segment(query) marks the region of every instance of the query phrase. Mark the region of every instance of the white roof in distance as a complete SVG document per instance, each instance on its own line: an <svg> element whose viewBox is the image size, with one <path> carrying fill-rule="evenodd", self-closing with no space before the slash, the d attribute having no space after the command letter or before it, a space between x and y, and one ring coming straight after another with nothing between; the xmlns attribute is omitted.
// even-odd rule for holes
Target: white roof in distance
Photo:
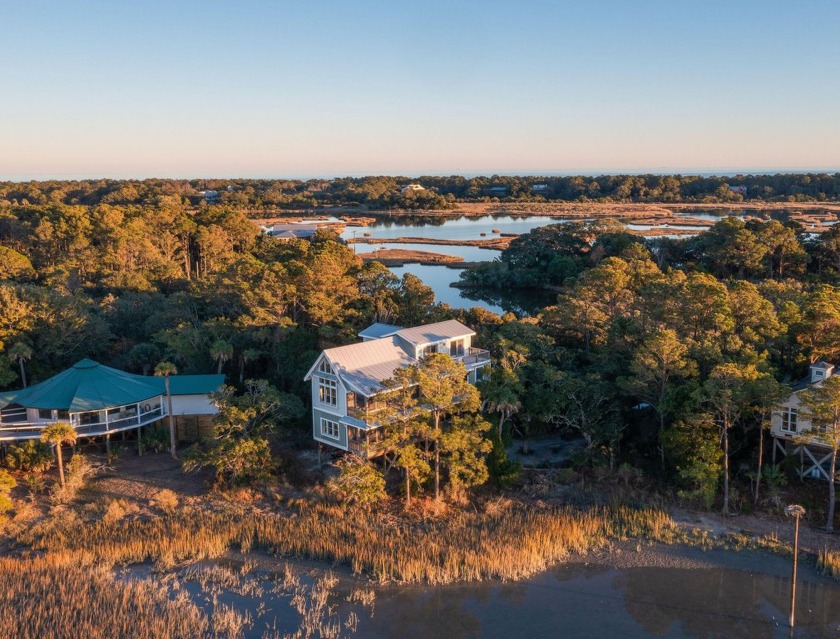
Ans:
<svg viewBox="0 0 840 639"><path fill-rule="evenodd" d="M424 344L434 343L450 339L475 335L475 332L456 320L449 320L400 330L395 334L406 341L416 346Z"/></svg>
<svg viewBox="0 0 840 639"><path fill-rule="evenodd" d="M367 339L378 339L392 335L404 329L400 326L377 322L366 328L358 333L358 336Z"/></svg>

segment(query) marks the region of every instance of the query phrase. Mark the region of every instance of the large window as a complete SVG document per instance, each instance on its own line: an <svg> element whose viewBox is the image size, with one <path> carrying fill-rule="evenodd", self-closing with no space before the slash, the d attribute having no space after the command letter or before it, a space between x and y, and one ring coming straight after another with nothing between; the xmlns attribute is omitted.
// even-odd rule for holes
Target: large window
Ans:
<svg viewBox="0 0 840 639"><path fill-rule="evenodd" d="M52 419L52 410L48 409L39 409L38 413L39 415L39 419L47 420Z"/></svg>
<svg viewBox="0 0 840 639"><path fill-rule="evenodd" d="M461 339L450 341L450 357L459 357L464 355L464 341L465 340Z"/></svg>
<svg viewBox="0 0 840 639"><path fill-rule="evenodd" d="M320 424L320 431L322 436L333 439L338 440L339 438L339 424L336 422L322 418L321 417Z"/></svg>
<svg viewBox="0 0 840 639"><path fill-rule="evenodd" d="M333 406L337 406L337 386L336 381L322 378L318 378L319 396L319 402L326 405Z"/></svg>
<svg viewBox="0 0 840 639"><path fill-rule="evenodd" d="M796 433L797 431L798 409L794 408L787 408L782 410L782 424L781 429L785 432Z"/></svg>

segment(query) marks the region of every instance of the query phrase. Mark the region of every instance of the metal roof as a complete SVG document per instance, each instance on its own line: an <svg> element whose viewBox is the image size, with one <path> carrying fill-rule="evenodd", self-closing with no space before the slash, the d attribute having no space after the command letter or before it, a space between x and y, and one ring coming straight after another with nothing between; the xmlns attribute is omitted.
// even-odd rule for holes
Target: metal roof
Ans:
<svg viewBox="0 0 840 639"><path fill-rule="evenodd" d="M376 322L358 333L359 337L370 339L377 339L389 336L403 329L403 328L399 326Z"/></svg>
<svg viewBox="0 0 840 639"><path fill-rule="evenodd" d="M388 337L325 350L324 354L340 379L354 390L368 396L383 390L382 382L393 377L396 369L410 366L416 363L398 343L395 337Z"/></svg>
<svg viewBox="0 0 840 639"><path fill-rule="evenodd" d="M455 338L475 335L475 332L456 320L448 320L446 321L400 330L395 334L408 342L416 346L423 344L433 343Z"/></svg>
<svg viewBox="0 0 840 639"><path fill-rule="evenodd" d="M0 395L0 408L12 404L29 408L66 410L72 412L93 411L142 402L165 393L165 381L163 377L151 377L136 375L105 366L89 359L83 359L61 373L43 382L21 390ZM170 377L170 388L173 395L205 394L218 389L224 382L224 375L176 375Z"/></svg>

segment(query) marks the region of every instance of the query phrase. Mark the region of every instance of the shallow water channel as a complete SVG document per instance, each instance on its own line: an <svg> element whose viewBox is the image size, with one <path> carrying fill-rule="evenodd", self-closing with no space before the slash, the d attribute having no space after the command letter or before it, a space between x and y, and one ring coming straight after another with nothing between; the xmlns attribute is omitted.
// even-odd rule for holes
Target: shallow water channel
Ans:
<svg viewBox="0 0 840 639"><path fill-rule="evenodd" d="M427 239L468 240L498 238L500 233L524 234L537 227L572 221L569 217L540 215L528 216L491 215L476 217L441 218L414 216L388 218L380 214L371 226L346 226L341 236L347 240L369 236L384 241L368 244L355 244L355 251L360 254L370 252L382 247L426 251L463 257L468 262L491 261L500 255L500 251L470 246L458 246L417 243L397 244L386 240L406 237ZM499 314L509 310L519 314L532 314L546 305L553 303L555 296L543 294L539 291L489 291L482 293L457 289L450 285L459 281L461 270L438 265L407 264L390 270L400 277L406 273L412 273L433 289L437 301L446 303L455 308L469 308L478 306ZM765 215L784 220L790 214L783 210L730 210L708 210L700 208L676 211L673 218L688 217L711 221L715 221L727 216ZM649 224L631 224L627 227L643 231L653 227ZM683 225L682 229L688 229L699 233L707 227Z"/></svg>
<svg viewBox="0 0 840 639"><path fill-rule="evenodd" d="M533 637L630 638L767 638L771 637L824 638L840 636L840 584L818 574L806 561L801 565L797 585L797 625L792 635L788 627L790 559L761 552L732 552L676 546L638 546L636 551L625 546L624 553L586 562L580 558L520 582L457 583L444 586L397 585L372 586L341 572L329 600L336 619L346 620L352 613L358 615L357 630L341 635L377 639L452 639ZM280 589L269 587L273 566L280 572L285 560L264 557L247 579L262 580L263 585L248 593L217 590L211 599L248 613L253 621L244 637L260 638L268 627L287 633L296 629L299 618ZM349 593L360 588L374 588L376 599L371 607L348 602ZM321 563L294 564L296 571L311 583L326 570ZM210 598L195 582L184 584L194 601L211 613ZM243 562L224 558L217 565L234 566Z"/></svg>

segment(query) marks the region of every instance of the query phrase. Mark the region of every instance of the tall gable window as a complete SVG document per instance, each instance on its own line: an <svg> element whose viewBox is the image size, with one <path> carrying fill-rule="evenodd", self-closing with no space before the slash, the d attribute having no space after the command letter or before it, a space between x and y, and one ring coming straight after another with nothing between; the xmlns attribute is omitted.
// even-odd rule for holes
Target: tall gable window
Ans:
<svg viewBox="0 0 840 639"><path fill-rule="evenodd" d="M332 406L337 406L337 385L334 380L319 378L318 380L319 396L319 403Z"/></svg>
<svg viewBox="0 0 840 639"><path fill-rule="evenodd" d="M334 374L334 372L328 361L324 358L319 365L318 370L323 373L330 374Z"/></svg>
<svg viewBox="0 0 840 639"><path fill-rule="evenodd" d="M787 408L782 411L782 423L781 428L783 432L797 433L798 409L794 408Z"/></svg>

